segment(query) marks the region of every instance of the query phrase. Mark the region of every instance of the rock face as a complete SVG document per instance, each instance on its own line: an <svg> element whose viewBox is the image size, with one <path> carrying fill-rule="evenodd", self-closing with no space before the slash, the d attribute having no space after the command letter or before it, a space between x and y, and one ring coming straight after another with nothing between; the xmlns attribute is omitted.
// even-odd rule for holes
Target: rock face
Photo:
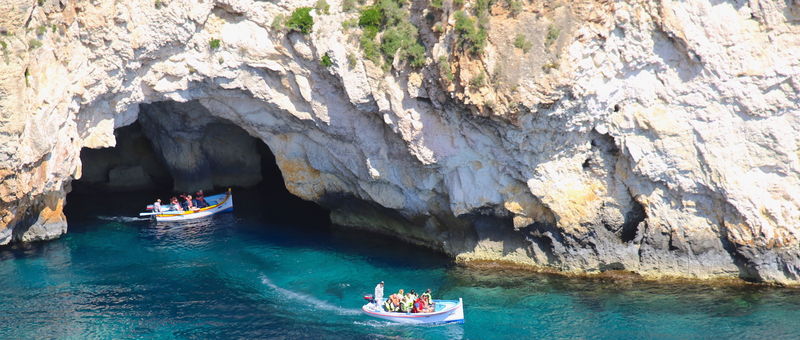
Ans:
<svg viewBox="0 0 800 340"><path fill-rule="evenodd" d="M257 141L242 129L218 118L213 117L208 110L197 101L191 101L186 103L164 102L142 105L140 119L144 132L153 144L155 150L167 167L174 181L174 191L191 192L200 189L229 186L251 186L261 181L261 157L257 148Z"/></svg>
<svg viewBox="0 0 800 340"><path fill-rule="evenodd" d="M344 12L339 1L329 0L330 11L313 10L313 32L307 35L278 28L276 19L301 6L313 6L315 1L182 0L130 1L10 0L0 5L5 58L0 67L0 243L52 238L66 229L61 208L71 180L81 176L80 149L115 146L114 129L139 121L144 126L167 126L178 117L196 113L198 120L230 122L265 142L275 155L288 189L295 195L331 207L336 223L377 230L446 251L460 261L505 261L572 272L628 270L652 277L665 275L697 278L738 277L750 280L800 284L800 99L800 5L795 1L633 1L629 3L591 0L565 2L521 1L521 10L496 2L482 21L488 27L486 48L476 55L462 49L451 1L436 9L423 1L413 2L408 18L417 27L427 60L418 70L396 58L393 66L360 58L359 30L342 23L358 19L357 11ZM200 154L219 154L182 139L177 129L165 129L152 137L164 155L187 148L195 155L168 167L187 183L194 183ZM248 161L234 155L229 159L203 162L210 168ZM193 113L180 112L173 102L197 106ZM327 68L319 62L326 54L333 64ZM478 5L468 1L463 11Z"/></svg>
<svg viewBox="0 0 800 340"><path fill-rule="evenodd" d="M92 149L85 148L81 152L81 159L83 163L81 181L86 186L86 190L111 192L137 190L150 190L172 186L172 180L168 171L162 164L152 147L150 142L143 133L139 124L134 124L115 130L116 148ZM82 189L81 186L73 186L77 190Z"/></svg>

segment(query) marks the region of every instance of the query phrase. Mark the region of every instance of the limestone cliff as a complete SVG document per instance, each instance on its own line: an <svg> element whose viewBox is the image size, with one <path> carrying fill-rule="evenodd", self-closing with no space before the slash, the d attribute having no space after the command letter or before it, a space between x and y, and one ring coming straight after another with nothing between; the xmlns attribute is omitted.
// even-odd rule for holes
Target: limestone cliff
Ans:
<svg viewBox="0 0 800 340"><path fill-rule="evenodd" d="M55 238L67 229L61 209L71 180L81 177L80 149L114 147L114 129L134 123L144 103L196 101L212 118L232 123L265 142L274 153L288 189L297 196L329 206L337 223L379 230L445 251L463 262L479 260L506 261L576 273L623 269L654 277L665 275L701 278L730 277L791 284L800 283L800 112L800 4L796 1L604 1L413 1L400 6L425 51L414 50L416 58L365 56L367 28L359 19L361 5L353 1L151 0L11 0L2 2L0 85L0 243ZM297 7L316 7L310 34L286 29L283 23Z"/></svg>

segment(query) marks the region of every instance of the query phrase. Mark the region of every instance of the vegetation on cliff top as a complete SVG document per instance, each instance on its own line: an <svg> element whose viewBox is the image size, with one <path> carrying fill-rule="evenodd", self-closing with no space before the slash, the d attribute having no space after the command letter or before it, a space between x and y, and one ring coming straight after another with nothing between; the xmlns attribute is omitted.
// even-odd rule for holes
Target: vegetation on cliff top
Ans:
<svg viewBox="0 0 800 340"><path fill-rule="evenodd" d="M285 23L286 28L290 30L296 31L305 34L311 33L313 24L313 19L310 14L312 7L301 7L296 9L295 9L289 18Z"/></svg>
<svg viewBox="0 0 800 340"><path fill-rule="evenodd" d="M379 0L374 4L361 9L358 21L363 30L360 42L364 55L368 59L378 64L385 58L389 68L397 58L408 62L412 67L422 67L425 63L425 49L418 40L419 35L417 27L410 22L410 13L404 1L396 0Z"/></svg>

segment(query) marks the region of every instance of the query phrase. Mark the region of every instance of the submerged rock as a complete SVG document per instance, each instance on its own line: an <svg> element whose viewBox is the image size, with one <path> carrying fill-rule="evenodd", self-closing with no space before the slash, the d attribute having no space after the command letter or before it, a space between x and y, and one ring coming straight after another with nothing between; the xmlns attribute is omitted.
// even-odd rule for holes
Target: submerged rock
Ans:
<svg viewBox="0 0 800 340"><path fill-rule="evenodd" d="M139 121L181 190L237 180L247 183L259 180L247 135L260 139L272 149L289 192L332 208L333 220L341 224L374 229L444 251L462 261L505 261L572 272L632 271L647 276L720 277L792 284L800 283L800 144L798 100L800 60L800 10L794 2L689 1L685 2L525 2L518 13L499 2L486 9L465 6L467 16L481 16L488 41L478 52L464 46L449 3L441 10L416 1L406 17L417 29L427 60L416 70L398 55L392 62L360 58L359 29L342 24L358 17L357 11L343 12L339 1L329 1L330 13L313 12L312 33L286 32L275 19L290 14L296 4L241 0L139 2L70 2L13 0L0 5L5 57L0 68L0 241L48 239L66 230L61 209L42 202L63 201L71 180L81 178L80 149L114 147L114 130ZM243 169L241 173L214 176L215 168ZM229 134L232 125L246 133Z"/></svg>

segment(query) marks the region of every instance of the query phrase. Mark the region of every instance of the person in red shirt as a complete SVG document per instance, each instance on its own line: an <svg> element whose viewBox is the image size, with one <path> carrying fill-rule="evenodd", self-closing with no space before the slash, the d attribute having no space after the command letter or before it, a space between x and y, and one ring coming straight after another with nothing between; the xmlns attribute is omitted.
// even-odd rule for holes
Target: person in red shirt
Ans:
<svg viewBox="0 0 800 340"><path fill-rule="evenodd" d="M428 309L426 300L422 298L418 298L414 303L413 313L422 313L427 311Z"/></svg>

